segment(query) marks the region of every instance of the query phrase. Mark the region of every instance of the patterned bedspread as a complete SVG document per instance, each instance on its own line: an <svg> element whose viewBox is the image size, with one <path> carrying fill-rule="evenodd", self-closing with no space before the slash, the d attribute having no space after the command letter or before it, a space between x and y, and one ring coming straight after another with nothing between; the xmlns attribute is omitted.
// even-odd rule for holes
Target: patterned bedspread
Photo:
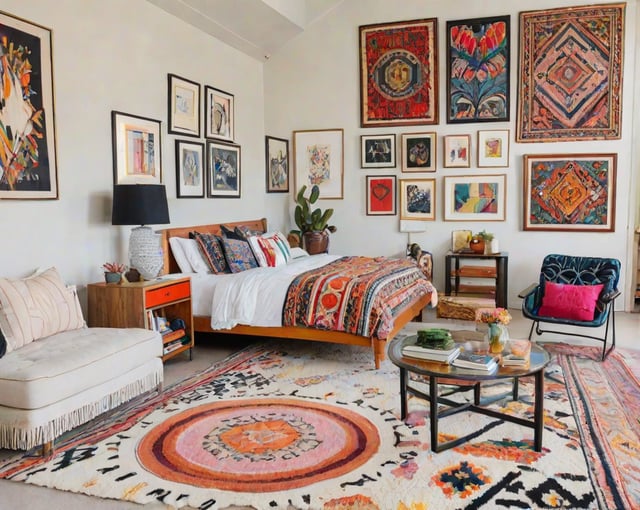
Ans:
<svg viewBox="0 0 640 510"><path fill-rule="evenodd" d="M293 280L288 289L283 309L283 326L302 326L320 329L341 331L367 337L386 338L394 326L394 318L421 296L435 293L431 284L417 266L409 260L383 257L373 258L358 256L348 256L336 260L320 268L302 273Z"/></svg>

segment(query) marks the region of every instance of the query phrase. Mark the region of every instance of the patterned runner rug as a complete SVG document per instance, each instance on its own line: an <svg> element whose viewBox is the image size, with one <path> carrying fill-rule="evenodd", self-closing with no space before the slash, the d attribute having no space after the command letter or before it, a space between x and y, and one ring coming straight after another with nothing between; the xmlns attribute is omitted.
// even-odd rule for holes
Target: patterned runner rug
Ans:
<svg viewBox="0 0 640 510"><path fill-rule="evenodd" d="M170 508L223 509L231 504L259 509L353 509L408 510L482 508L563 508L624 509L640 508L640 386L639 381L640 351L615 350L604 363L597 361L600 349L547 343L553 358L545 373L545 425L542 453L532 449L533 430L479 414L460 413L440 421L441 440L476 431L475 439L454 449L437 454L430 451L426 401L411 399L408 422L399 421L398 369L386 360L380 370L374 370L370 350L341 345L282 341L251 346L201 374L165 390L163 394L140 399L63 437L51 459L19 454L0 465L0 478L143 504L160 502ZM530 419L533 413L532 380L522 379L519 401L500 400L492 406ZM506 384L483 385L483 397L507 390Z"/></svg>

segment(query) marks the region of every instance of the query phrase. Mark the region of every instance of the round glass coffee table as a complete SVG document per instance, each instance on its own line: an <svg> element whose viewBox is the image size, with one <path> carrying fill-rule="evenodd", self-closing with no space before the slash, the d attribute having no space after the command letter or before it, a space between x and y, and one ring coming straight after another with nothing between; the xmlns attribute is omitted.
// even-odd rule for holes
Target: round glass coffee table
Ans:
<svg viewBox="0 0 640 510"><path fill-rule="evenodd" d="M531 346L530 363L525 367L507 367L499 366L497 370L489 374L478 371L461 370L454 366L405 356L401 353L405 344L416 344L417 335L410 335L404 338L397 338L391 341L388 351L389 359L400 368L401 419L406 419L408 394L413 394L430 402L430 434L432 451L439 452L456 446L472 438L474 433L459 437L454 440L442 443L438 443L438 419L463 411L475 412L525 426L534 429L534 451L541 451L544 420L543 406L544 394L544 368L550 361L548 352L533 342ZM518 378L532 375L535 379L534 390L534 419L530 420L507 414L482 406L480 400L480 388L482 381L513 378L513 398L517 400L518 390ZM473 403L460 403L438 395L438 382L461 386L461 391L474 390ZM429 395L410 385L409 372L428 378ZM438 404L448 407L438 412Z"/></svg>

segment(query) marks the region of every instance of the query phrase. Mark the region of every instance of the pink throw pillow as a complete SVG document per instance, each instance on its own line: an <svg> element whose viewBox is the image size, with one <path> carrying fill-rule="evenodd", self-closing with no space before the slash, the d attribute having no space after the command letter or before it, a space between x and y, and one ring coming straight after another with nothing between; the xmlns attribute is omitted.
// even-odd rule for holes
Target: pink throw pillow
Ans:
<svg viewBox="0 0 640 510"><path fill-rule="evenodd" d="M539 310L538 314L542 316L577 320L584 321L591 321L594 319L596 303L604 284L592 285L583 285L561 284L550 282L546 282L541 306Z"/></svg>

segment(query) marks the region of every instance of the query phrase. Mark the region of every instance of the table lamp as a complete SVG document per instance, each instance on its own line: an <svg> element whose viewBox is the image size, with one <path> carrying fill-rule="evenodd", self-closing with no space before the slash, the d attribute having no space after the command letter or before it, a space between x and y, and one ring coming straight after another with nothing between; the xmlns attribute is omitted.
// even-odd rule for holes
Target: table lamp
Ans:
<svg viewBox="0 0 640 510"><path fill-rule="evenodd" d="M127 184L127 185L114 185L112 212L112 225L141 225L132 229L129 244L130 267L136 269L146 281L157 277L163 265L163 256L159 234L154 233L148 225L153 224L166 224L170 223L165 186L157 184Z"/></svg>

